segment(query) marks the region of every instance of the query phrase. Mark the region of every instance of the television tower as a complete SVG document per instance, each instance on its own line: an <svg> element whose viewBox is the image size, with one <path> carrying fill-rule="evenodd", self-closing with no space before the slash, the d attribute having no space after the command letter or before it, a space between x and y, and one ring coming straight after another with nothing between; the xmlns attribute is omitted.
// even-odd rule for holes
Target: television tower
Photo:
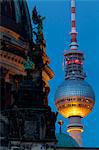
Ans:
<svg viewBox="0 0 99 150"><path fill-rule="evenodd" d="M83 70L83 63L84 59L83 54L82 52L78 50L77 37L76 25L75 12L76 12L75 5L75 0L71 0L71 33L70 31L71 38L71 42L69 46L69 50L65 51L64 55L65 59L65 79L62 83L57 89L55 97L55 104L57 108L59 113L69 120L69 124L67 127L67 132L69 132L70 136L76 140L81 147L82 145L82 140L81 135L83 131L83 126L81 122L81 119L88 115L91 112L95 102L95 96L94 92L92 88L85 80L86 75Z"/></svg>

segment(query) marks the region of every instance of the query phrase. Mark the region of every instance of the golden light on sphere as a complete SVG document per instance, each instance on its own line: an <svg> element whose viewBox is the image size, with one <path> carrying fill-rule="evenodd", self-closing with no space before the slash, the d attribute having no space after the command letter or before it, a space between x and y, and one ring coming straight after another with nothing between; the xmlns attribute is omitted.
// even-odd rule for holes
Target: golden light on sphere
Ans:
<svg viewBox="0 0 99 150"><path fill-rule="evenodd" d="M67 118L71 116L77 116L84 117L88 115L92 110L94 103L95 102L91 99L90 99L83 97L65 97L64 99L60 99L55 101L55 104L60 114Z"/></svg>
<svg viewBox="0 0 99 150"><path fill-rule="evenodd" d="M73 128L75 129L70 128L72 129L67 129L67 132L71 132L75 130L76 131L84 132L83 131L83 129L81 128Z"/></svg>

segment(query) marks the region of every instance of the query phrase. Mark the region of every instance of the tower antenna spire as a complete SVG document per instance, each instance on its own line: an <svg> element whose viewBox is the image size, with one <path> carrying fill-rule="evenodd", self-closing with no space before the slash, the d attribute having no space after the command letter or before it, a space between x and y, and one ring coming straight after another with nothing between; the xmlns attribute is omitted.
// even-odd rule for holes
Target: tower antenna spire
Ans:
<svg viewBox="0 0 99 150"><path fill-rule="evenodd" d="M76 24L76 11L75 0L71 0L71 32L70 33L71 37L71 41L70 45L69 45L71 50L77 50L78 49L77 38Z"/></svg>

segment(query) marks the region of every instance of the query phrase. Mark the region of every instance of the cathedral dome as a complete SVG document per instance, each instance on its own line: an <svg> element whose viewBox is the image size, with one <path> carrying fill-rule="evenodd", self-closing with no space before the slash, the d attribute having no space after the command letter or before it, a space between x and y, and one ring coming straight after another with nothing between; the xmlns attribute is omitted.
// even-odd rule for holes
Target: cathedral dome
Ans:
<svg viewBox="0 0 99 150"><path fill-rule="evenodd" d="M62 147L60 148L64 147L66 148L67 147L79 147L79 146L75 140L70 136L66 134L62 133L58 134L56 134L56 138L58 141L58 142L56 146L57 147Z"/></svg>
<svg viewBox="0 0 99 150"><path fill-rule="evenodd" d="M32 38L32 30L30 18L29 12L26 1L24 0L10 0L12 1L8 0L10 1L6 0L1 0L0 3L1 9L0 18L1 22L0 20L0 26L2 26L11 30L19 34L25 39L31 40Z"/></svg>
<svg viewBox="0 0 99 150"><path fill-rule="evenodd" d="M10 70L10 72L12 75L13 76L15 74L21 74L25 75L25 72L23 67L23 63L25 60L26 53L31 50L32 50L33 43L32 40L32 27L29 12L26 0L0 0L0 6L1 10L0 17L0 39L1 46L0 53L0 65L8 70Z"/></svg>

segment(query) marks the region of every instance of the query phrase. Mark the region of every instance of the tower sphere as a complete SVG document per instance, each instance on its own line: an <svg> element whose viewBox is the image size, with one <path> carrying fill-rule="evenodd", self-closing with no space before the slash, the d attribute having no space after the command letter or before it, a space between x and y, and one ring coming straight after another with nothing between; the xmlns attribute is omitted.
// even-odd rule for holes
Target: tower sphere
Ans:
<svg viewBox="0 0 99 150"><path fill-rule="evenodd" d="M92 109L94 104L95 96L94 92L92 88L86 81L82 80L67 80L63 81L61 85L57 88L55 96L55 104L57 108L60 113L61 114L66 117L77 116L84 117L90 113Z"/></svg>

